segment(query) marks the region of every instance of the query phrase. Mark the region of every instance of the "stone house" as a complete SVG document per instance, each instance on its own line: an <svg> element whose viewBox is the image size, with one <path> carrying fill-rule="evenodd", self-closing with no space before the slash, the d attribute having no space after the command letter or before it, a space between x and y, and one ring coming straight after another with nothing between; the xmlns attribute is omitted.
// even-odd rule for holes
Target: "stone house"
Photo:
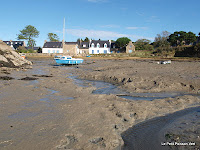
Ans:
<svg viewBox="0 0 200 150"><path fill-rule="evenodd" d="M133 41L129 41L129 42L126 47L126 53L133 53L135 51L135 47L132 42Z"/></svg>
<svg viewBox="0 0 200 150"><path fill-rule="evenodd" d="M80 53L79 50L78 43L76 42L65 42L65 43L63 47L63 54L64 54L72 56L78 55Z"/></svg>

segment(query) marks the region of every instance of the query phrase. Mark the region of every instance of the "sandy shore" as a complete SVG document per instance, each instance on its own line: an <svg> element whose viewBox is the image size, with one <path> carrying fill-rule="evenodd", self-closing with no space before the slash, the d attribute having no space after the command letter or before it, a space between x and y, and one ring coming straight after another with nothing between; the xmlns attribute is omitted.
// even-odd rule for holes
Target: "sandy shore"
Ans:
<svg viewBox="0 0 200 150"><path fill-rule="evenodd" d="M0 93L0 123L0 149L18 150L23 149L86 149L120 149L124 144L121 134L134 125L143 121L168 114L188 108L200 106L200 98L196 95L191 95L199 93L200 89L200 62L175 61L168 65L158 65L156 61L148 60L110 60L106 59L96 60L88 59L82 65L74 66L55 66L53 61L47 59L41 60L33 59L33 69L11 70L1 69L0 77L12 77L13 79L6 80L6 78L1 78L0 83L1 90ZM70 76L77 76L81 78L93 80L100 80L116 84L118 87L131 93L140 92L175 92L186 93L190 95L182 95L150 101L141 100L137 101L130 100L117 96L117 94L92 94L97 87L92 85L82 86L77 85ZM163 133L177 135L172 128L162 127ZM196 133L192 136L199 136L199 132L196 127L198 122L193 130ZM171 125L173 126L180 117L177 117ZM193 138L185 136L184 140ZM185 114L180 116L183 117L190 114ZM195 121L199 122L199 116ZM197 140L196 146L200 145ZM188 119L188 124L192 121Z"/></svg>

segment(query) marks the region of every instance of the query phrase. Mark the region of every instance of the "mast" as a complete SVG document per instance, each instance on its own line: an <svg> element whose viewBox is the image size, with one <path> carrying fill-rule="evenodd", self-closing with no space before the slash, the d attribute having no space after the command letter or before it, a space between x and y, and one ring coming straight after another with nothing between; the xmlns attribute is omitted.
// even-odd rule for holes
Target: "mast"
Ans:
<svg viewBox="0 0 200 150"><path fill-rule="evenodd" d="M65 41L64 43L65 39L65 18L64 16L63 29L63 47L64 49L64 45Z"/></svg>

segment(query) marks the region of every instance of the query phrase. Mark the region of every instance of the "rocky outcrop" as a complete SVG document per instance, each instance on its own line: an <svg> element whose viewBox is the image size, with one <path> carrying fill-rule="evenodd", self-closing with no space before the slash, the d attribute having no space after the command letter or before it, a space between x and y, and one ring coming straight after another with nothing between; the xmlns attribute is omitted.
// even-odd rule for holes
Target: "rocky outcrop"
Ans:
<svg viewBox="0 0 200 150"><path fill-rule="evenodd" d="M28 65L32 65L32 63L31 62L27 60L22 58L17 52L13 51L11 47L10 47L5 43L2 41L0 41L0 67L12 67L10 68L20 67Z"/></svg>

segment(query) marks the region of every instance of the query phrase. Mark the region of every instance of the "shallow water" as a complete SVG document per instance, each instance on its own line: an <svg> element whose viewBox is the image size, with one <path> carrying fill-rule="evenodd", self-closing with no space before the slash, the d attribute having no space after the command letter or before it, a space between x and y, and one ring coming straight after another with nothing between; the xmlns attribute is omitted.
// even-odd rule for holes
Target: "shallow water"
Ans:
<svg viewBox="0 0 200 150"><path fill-rule="evenodd" d="M105 94L110 95L108 94L113 94L122 98L128 99L131 100L144 100L151 101L157 99L172 98L179 96L188 95L190 95L186 93L174 92L168 92L150 93L141 93L131 92L131 93L117 87L117 86L110 83L105 82L101 81L86 80L82 79L78 79L77 76L73 76L71 73L70 76L67 78L73 79L73 80L75 84L81 87L90 87L92 86L96 88L96 89L92 91L92 94Z"/></svg>

